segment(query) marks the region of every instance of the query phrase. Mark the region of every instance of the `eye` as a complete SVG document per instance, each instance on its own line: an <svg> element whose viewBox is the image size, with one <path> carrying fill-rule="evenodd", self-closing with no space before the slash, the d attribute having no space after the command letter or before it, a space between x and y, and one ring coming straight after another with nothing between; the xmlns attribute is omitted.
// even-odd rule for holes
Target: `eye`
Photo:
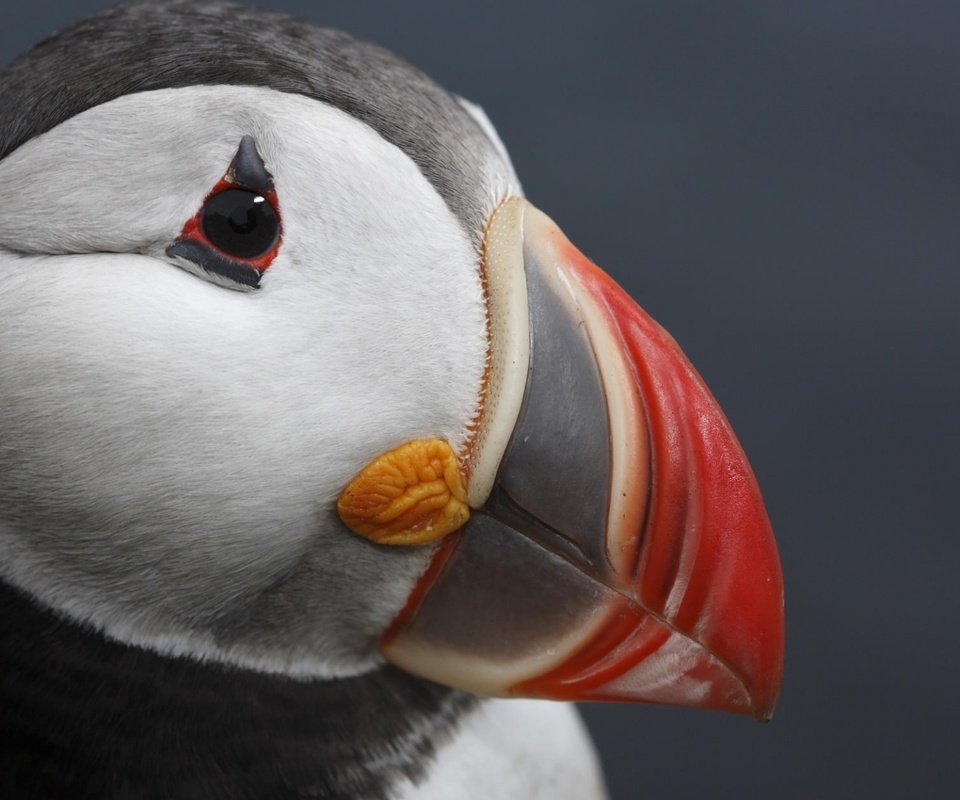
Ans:
<svg viewBox="0 0 960 800"><path fill-rule="evenodd" d="M279 236L279 220L275 209L263 195L243 189L226 189L208 199L201 212L201 225L203 233L213 245L227 254L242 259L256 259L268 253L275 245Z"/></svg>
<svg viewBox="0 0 960 800"><path fill-rule="evenodd" d="M272 177L266 168L252 137L244 135L237 153L224 176L207 195L200 209L184 226L178 239L166 250L166 254L182 267L211 281L235 289L259 288L261 276L269 267L278 252L282 237L282 223Z"/></svg>

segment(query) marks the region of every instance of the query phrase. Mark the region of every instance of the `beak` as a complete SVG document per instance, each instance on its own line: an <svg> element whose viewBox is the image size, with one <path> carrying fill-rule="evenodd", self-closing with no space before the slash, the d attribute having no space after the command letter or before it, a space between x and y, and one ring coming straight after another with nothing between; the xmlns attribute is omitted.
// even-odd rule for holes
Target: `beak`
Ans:
<svg viewBox="0 0 960 800"><path fill-rule="evenodd" d="M485 266L491 338L491 359L484 410L467 464L470 522L438 544L430 565L380 643L383 654L399 666L433 680L481 694L676 704L750 713L762 721L771 717L781 681L784 635L782 578L776 547L757 484L745 456L716 401L672 338L566 239L554 223L525 200L513 198L497 209L486 234Z"/></svg>

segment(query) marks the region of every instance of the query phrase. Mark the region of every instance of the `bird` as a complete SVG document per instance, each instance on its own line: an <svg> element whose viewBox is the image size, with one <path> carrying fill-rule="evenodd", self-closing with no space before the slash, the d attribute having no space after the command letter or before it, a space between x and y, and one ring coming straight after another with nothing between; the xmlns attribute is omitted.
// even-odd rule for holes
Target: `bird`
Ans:
<svg viewBox="0 0 960 800"><path fill-rule="evenodd" d="M78 21L28 50L0 72L0 180L6 195L0 238L0 795L6 798L552 798L600 798L606 795L599 758L571 701L637 701L699 706L770 718L784 662L783 584L776 545L755 477L720 408L676 343L527 198L505 148L484 111L377 45L279 13L216 2L126 3Z"/></svg>

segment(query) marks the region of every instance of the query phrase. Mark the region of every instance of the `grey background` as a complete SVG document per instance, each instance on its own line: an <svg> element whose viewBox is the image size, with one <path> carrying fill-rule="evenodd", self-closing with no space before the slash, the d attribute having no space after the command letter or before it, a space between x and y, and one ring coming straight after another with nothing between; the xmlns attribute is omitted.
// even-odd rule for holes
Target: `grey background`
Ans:
<svg viewBox="0 0 960 800"><path fill-rule="evenodd" d="M613 798L718 797L826 798L955 796L960 779L960 649L957 642L959 540L956 521L960 326L957 322L960 189L960 5L953 0L892 3L833 0L726 2L306 2L261 0L260 6L280 8L379 42L411 60L442 83L484 106L506 142L530 198L558 221L575 243L619 280L680 342L723 405L755 467L778 537L786 579L788 632L786 678L777 714L769 726L717 713L638 706L589 706L582 709L600 748ZM3 0L0 53L2 63L60 25L107 3Z"/></svg>

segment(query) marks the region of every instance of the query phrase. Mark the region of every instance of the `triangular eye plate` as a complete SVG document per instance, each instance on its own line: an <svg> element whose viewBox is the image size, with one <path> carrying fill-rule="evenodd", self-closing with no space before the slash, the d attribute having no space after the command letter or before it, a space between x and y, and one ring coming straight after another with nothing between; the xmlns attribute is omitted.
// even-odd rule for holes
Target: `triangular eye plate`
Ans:
<svg viewBox="0 0 960 800"><path fill-rule="evenodd" d="M279 250L282 238L282 227L277 196L272 176L267 169L252 136L245 134L225 174L207 195L197 213L186 222L177 240L166 249L166 254L187 270L229 288L244 290L259 288L261 276L269 267ZM229 235L242 237L251 231L265 240L266 245L252 256L230 252L230 242L224 240L224 231ZM222 213L218 216L211 214L211 202L215 198L218 205L224 205L224 198L232 198L241 215L246 212L247 223L238 228L231 217L225 223ZM209 229L212 216L219 222L219 228ZM244 201L251 203L248 209L243 208Z"/></svg>
<svg viewBox="0 0 960 800"><path fill-rule="evenodd" d="M240 187L266 195L274 189L272 177L266 168L252 135L243 135L238 150L225 175L224 180Z"/></svg>

